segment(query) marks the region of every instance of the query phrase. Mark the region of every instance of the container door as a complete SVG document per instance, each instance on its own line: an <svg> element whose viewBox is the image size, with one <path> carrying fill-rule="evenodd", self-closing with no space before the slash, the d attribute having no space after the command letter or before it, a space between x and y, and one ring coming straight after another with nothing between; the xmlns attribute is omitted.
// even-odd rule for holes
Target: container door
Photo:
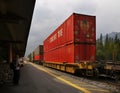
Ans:
<svg viewBox="0 0 120 93"><path fill-rule="evenodd" d="M96 60L96 52L95 45L89 44L76 44L75 47L75 63L78 63L86 61L91 61L92 62Z"/></svg>
<svg viewBox="0 0 120 93"><path fill-rule="evenodd" d="M76 44L75 47L75 63L79 63L85 61L86 61L86 54L87 56L86 51L86 46L83 44Z"/></svg>
<svg viewBox="0 0 120 93"><path fill-rule="evenodd" d="M95 45L87 45L87 52L88 50L87 55L87 60L90 61L95 61L96 57L94 56L96 55L95 50Z"/></svg>
<svg viewBox="0 0 120 93"><path fill-rule="evenodd" d="M95 39L96 35L95 37L96 34L95 31L96 33L95 29L96 31L95 24L95 17L93 16L87 16L81 15L83 16L75 16L74 21L75 19L74 26L74 32L75 36L74 39L75 37L75 42L81 42L85 43L83 42L95 43L96 40Z"/></svg>

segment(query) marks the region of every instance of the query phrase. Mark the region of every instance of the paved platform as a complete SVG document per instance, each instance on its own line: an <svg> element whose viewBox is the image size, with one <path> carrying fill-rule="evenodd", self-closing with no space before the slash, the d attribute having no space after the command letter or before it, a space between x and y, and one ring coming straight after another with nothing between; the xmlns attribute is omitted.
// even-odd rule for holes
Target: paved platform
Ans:
<svg viewBox="0 0 120 93"><path fill-rule="evenodd" d="M19 85L15 86L10 82L7 83L2 86L0 86L0 93L115 93L111 91L107 89L106 89L93 85L87 83L82 80L77 79L70 76L69 75L59 71L43 67L32 63L28 63L22 68L21 69L21 75Z"/></svg>
<svg viewBox="0 0 120 93"><path fill-rule="evenodd" d="M13 82L9 82L0 86L0 93L81 93L80 91L62 82L58 81L54 78L48 74L43 71L41 71L29 64L25 65L22 69L21 67L21 75L19 85L14 86L12 83Z"/></svg>

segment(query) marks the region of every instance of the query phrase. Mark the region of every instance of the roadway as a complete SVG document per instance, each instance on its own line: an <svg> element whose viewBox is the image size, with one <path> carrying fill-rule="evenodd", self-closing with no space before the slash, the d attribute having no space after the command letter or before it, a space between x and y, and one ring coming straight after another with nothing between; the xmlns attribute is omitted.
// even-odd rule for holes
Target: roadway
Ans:
<svg viewBox="0 0 120 93"><path fill-rule="evenodd" d="M49 69L46 68L32 63L30 63L26 64L22 69L21 67L21 73L20 82L18 86L13 86L12 83L7 84L2 86L0 86L0 93L113 93L109 90L107 90L90 84L83 82L85 81L80 81L74 78L70 77L68 76L70 75L60 74L63 72L58 73L58 70L57 72L53 70Z"/></svg>

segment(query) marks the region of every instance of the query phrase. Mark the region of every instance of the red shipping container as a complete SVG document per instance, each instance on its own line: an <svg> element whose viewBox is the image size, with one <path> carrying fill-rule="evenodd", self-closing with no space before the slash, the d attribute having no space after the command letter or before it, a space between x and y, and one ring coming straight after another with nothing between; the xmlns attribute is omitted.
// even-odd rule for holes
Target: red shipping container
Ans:
<svg viewBox="0 0 120 93"><path fill-rule="evenodd" d="M75 55L74 53L75 58L75 60L74 58L75 63L79 63L84 61L88 61L93 62L96 60L96 48L94 44L76 44L75 47Z"/></svg>
<svg viewBox="0 0 120 93"><path fill-rule="evenodd" d="M35 55L34 58L34 60L39 60L39 58L40 60L39 55Z"/></svg>
<svg viewBox="0 0 120 93"><path fill-rule="evenodd" d="M39 45L34 51L34 56L37 55L41 54L42 56L43 54L43 45Z"/></svg>
<svg viewBox="0 0 120 93"><path fill-rule="evenodd" d="M43 59L43 45L40 45L34 50L33 55L34 61L42 61Z"/></svg>
<svg viewBox="0 0 120 93"><path fill-rule="evenodd" d="M42 61L43 59L43 55L35 55L34 57L34 61Z"/></svg>
<svg viewBox="0 0 120 93"><path fill-rule="evenodd" d="M75 63L85 61L95 61L96 57L96 53L95 48L96 39L95 16L82 15L80 14L73 13L69 18L54 31L44 42L44 60L48 62L62 62Z"/></svg>
<svg viewBox="0 0 120 93"><path fill-rule="evenodd" d="M62 62L73 63L78 63L86 61L93 62L96 60L96 50L95 45L91 44L68 44L70 45L66 45L61 47L57 49L55 49L49 52L45 52L44 55L45 58L43 59L47 62L57 62L62 63L60 62L64 63Z"/></svg>
<svg viewBox="0 0 120 93"><path fill-rule="evenodd" d="M93 16L89 16L76 14L74 17L74 29L75 37L74 35L75 42L80 42L81 43L85 42L90 43L95 43L96 41L96 27L95 23L96 25L95 21L95 17Z"/></svg>
<svg viewBox="0 0 120 93"><path fill-rule="evenodd" d="M80 43L95 43L96 41L96 33L95 20L95 16L91 16L78 14L73 13L73 15L72 15L62 24L44 41L45 49L45 50L47 49L48 50L56 47L63 44L67 43L71 43L75 42ZM47 44L48 46L45 45Z"/></svg>

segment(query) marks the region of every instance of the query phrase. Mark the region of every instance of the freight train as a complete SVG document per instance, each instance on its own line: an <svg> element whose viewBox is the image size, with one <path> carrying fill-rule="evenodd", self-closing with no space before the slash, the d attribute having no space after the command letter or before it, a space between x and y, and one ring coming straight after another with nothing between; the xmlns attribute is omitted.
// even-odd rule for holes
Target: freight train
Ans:
<svg viewBox="0 0 120 93"><path fill-rule="evenodd" d="M35 63L37 63L42 64L43 62L43 45L39 45L39 46L35 48L35 49L29 56L29 60Z"/></svg>
<svg viewBox="0 0 120 93"><path fill-rule="evenodd" d="M36 56L35 52L36 50L31 54L34 62L37 59L39 59L40 61L43 60L43 65L49 67L57 69L63 71L71 73L76 73L85 76L91 76L98 77L98 76L103 74L118 79L120 74L120 65L112 64L101 64L101 63L96 61L96 20L95 16L85 15L81 14L73 13L70 17L63 22L55 31L44 40L44 47L41 54L39 49L36 51L39 51ZM39 56L41 55L43 56L42 59L41 59L37 56ZM44 51L44 55L43 53Z"/></svg>

